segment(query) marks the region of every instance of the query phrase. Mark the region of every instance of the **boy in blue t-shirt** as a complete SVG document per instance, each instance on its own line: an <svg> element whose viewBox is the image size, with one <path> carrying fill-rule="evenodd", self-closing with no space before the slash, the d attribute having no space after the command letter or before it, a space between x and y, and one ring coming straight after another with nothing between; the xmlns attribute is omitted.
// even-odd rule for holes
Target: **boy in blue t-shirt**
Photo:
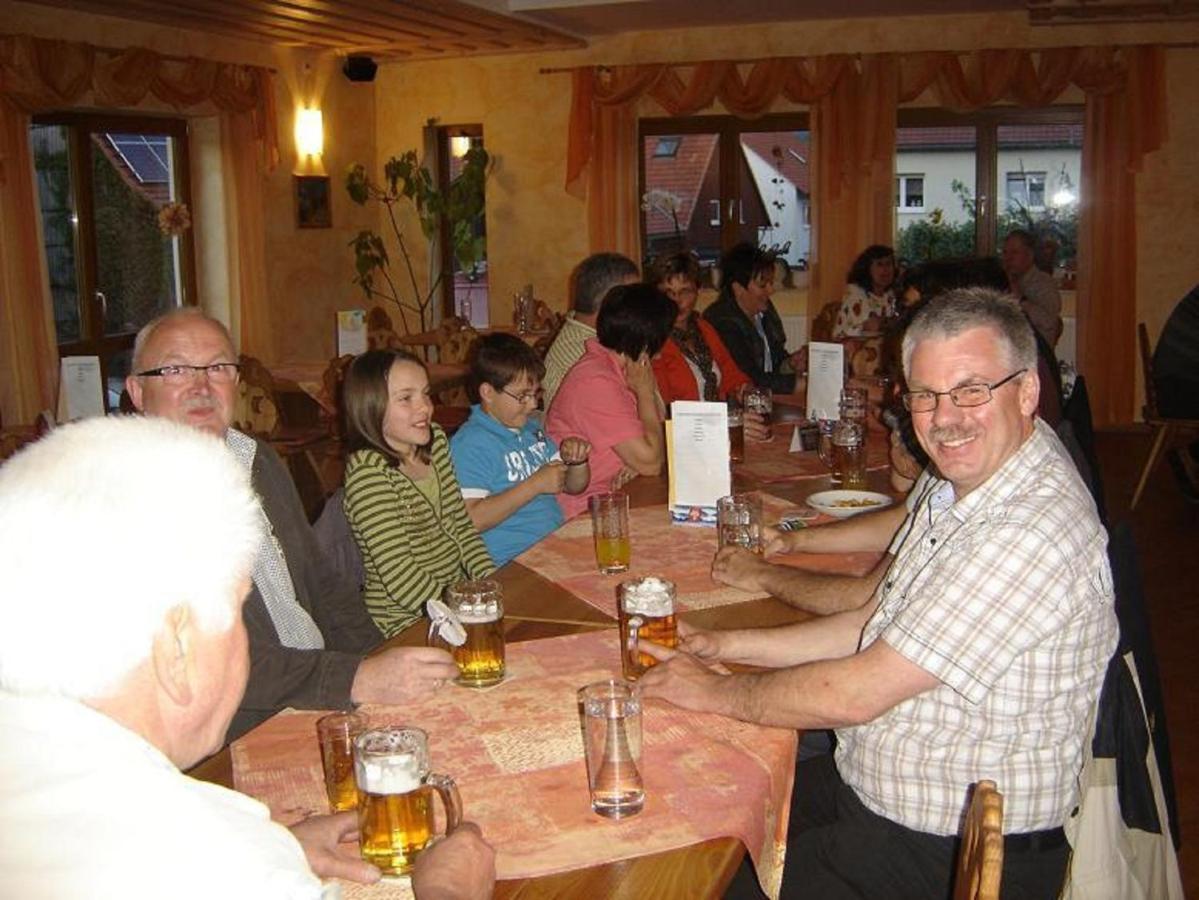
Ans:
<svg viewBox="0 0 1199 900"><path fill-rule="evenodd" d="M540 400L544 365L534 350L518 337L501 332L481 337L474 347L469 386L478 399L468 419L450 441L451 454L467 510L496 564L503 565L561 525L564 517L554 495L560 492L581 494L588 486L590 443L575 437L566 438L559 449L544 431L535 413Z"/></svg>

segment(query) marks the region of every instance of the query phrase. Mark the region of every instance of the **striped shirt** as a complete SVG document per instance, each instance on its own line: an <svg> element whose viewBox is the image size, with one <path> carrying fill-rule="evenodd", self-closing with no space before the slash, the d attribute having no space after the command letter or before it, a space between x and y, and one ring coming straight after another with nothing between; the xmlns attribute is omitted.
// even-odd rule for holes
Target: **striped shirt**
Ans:
<svg viewBox="0 0 1199 900"><path fill-rule="evenodd" d="M347 461L344 509L362 554L366 577L364 598L368 613L385 636L390 637L420 618L426 600L439 597L446 586L460 579L485 577L496 569L481 538L467 514L459 486L452 467L445 433L434 424L431 466L438 488L433 501L379 451L359 449Z"/></svg>
<svg viewBox="0 0 1199 900"><path fill-rule="evenodd" d="M544 409L548 411L554 396L568 371L583 355L586 341L596 337L596 329L579 321L572 317L566 319L546 354L545 363L545 374L542 380L542 386L544 397Z"/></svg>
<svg viewBox="0 0 1199 900"><path fill-rule="evenodd" d="M940 680L939 686L900 703L869 723L838 730L837 769L868 808L911 829L945 836L958 833L968 785L982 778L995 780L1004 796L1004 831L1023 832L1060 827L1079 797L1077 784L1105 670L1116 645L1117 631L1105 535L1085 486L1053 431L1038 419L1034 432L990 480L955 502L951 484L933 476L922 480L921 494L901 530L897 556L882 584L880 605L862 632L863 649L878 639Z"/></svg>

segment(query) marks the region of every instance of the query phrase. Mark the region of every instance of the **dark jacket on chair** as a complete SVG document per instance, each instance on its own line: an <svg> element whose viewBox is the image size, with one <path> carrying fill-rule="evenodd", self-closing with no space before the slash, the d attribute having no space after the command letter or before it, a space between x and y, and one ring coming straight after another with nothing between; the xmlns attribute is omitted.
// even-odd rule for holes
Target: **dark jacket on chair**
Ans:
<svg viewBox="0 0 1199 900"><path fill-rule="evenodd" d="M795 390L796 375L790 371L779 371L788 355L785 346L785 336L780 318L772 303L768 302L762 321L772 362L772 372L766 372L763 365L766 347L753 321L740 307L732 296L724 296L705 309L702 315L717 331L737 366L758 385L777 393L790 393Z"/></svg>

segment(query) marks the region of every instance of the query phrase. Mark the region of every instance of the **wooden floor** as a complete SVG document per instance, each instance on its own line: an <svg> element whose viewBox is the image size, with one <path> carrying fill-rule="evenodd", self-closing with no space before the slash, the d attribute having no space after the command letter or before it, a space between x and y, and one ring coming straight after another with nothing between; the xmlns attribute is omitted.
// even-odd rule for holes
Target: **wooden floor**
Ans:
<svg viewBox="0 0 1199 900"><path fill-rule="evenodd" d="M1188 504L1180 495L1168 463L1163 459L1156 465L1137 509L1131 514L1166 704L1183 846L1179 856L1186 895L1199 898L1199 715L1195 714L1199 706L1199 505ZM1129 519L1128 507L1133 489L1149 450L1149 431L1145 429L1102 432L1097 437L1097 448L1110 518L1113 523Z"/></svg>

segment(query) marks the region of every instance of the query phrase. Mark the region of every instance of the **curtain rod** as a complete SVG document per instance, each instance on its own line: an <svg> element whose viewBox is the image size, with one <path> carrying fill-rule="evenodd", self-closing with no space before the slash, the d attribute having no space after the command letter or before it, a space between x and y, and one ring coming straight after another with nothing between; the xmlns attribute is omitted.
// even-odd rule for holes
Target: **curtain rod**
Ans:
<svg viewBox="0 0 1199 900"><path fill-rule="evenodd" d="M229 65L241 65L252 68L259 68L274 74L278 74L278 70L272 66L264 66L255 64L226 62L215 60L210 60L193 56L186 56L164 53L145 47L136 47L116 48L97 45L84 41L62 41L66 43L77 44L89 47L95 51L110 56L117 56L132 49L143 49L154 54L161 59L173 62L189 62L193 61L210 62ZM0 36L15 38L26 37L38 40L59 40L51 38L41 38L30 34L20 35L7 33Z"/></svg>
<svg viewBox="0 0 1199 900"><path fill-rule="evenodd" d="M537 72L542 75L571 73L583 69L610 69L625 65L649 65L694 66L709 62L732 62L736 64L752 64L780 57L767 57L730 60L725 59L679 60L667 62L633 62L616 64L594 63L575 66L541 67ZM1192 49L1199 48L1199 41L1158 43L1087 45L1084 46L1110 46L1118 48L1145 46L1154 46L1166 49ZM930 52L971 53L980 50L993 50L1012 49L1027 50L1033 53L1046 50L1065 49L1062 47L1026 47L1022 48L978 48L974 50L934 51L904 51L904 54ZM801 58L816 58L824 56L846 56L858 60L871 54L859 52L836 54L816 54Z"/></svg>

